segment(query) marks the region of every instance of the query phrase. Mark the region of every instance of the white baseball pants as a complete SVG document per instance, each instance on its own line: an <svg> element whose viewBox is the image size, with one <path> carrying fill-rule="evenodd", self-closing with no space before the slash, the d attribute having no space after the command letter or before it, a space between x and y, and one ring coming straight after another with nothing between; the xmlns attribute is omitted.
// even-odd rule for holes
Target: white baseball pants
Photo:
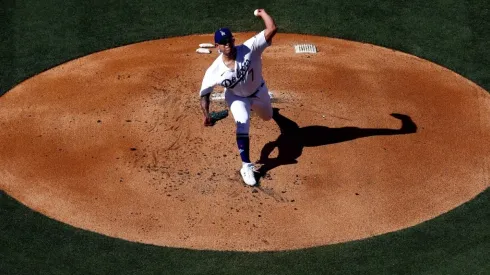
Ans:
<svg viewBox="0 0 490 275"><path fill-rule="evenodd" d="M225 93L225 100L230 109L235 121L237 126L236 130L237 134L249 134L250 122L250 114L252 109L261 119L266 120L271 120L273 112L272 108L270 95L269 95L267 86L265 84L259 88L259 91L252 96L248 97L241 97L236 95L231 92L227 91Z"/></svg>

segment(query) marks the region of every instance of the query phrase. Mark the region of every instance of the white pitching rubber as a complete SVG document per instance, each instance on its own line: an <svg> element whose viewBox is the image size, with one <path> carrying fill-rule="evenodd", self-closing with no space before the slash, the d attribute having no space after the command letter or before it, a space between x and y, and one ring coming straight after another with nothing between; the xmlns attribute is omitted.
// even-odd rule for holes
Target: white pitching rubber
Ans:
<svg viewBox="0 0 490 275"><path fill-rule="evenodd" d="M213 101L224 101L225 99L225 93L223 92L213 92L210 97L210 100ZM271 101L276 101L277 99L272 92L269 91L268 93L271 99Z"/></svg>

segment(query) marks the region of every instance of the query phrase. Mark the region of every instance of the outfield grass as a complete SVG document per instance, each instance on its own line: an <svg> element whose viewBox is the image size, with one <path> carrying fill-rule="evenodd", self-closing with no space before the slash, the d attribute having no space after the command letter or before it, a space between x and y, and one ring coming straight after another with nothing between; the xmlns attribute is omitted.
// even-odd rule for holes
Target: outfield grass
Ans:
<svg viewBox="0 0 490 275"><path fill-rule="evenodd" d="M61 63L101 50L145 40L199 33L211 33L219 26L229 26L235 31L261 30L263 24L253 16L251 12L261 4L274 16L281 32L308 33L365 42L400 50L429 60L455 71L490 91L490 19L488 1L462 1L450 0L428 1L362 0L310 1L270 1L220 2L222 6L204 1L104 1L23 1L3 0L0 4L0 95L24 80ZM405 230L365 240L330 246L288 252L258 253L207 252L144 245L108 238L51 220L30 210L0 191L0 274L133 274L137 273L154 274L333 274L485 274L490 268L490 190L486 190L475 199L452 211L433 220Z"/></svg>

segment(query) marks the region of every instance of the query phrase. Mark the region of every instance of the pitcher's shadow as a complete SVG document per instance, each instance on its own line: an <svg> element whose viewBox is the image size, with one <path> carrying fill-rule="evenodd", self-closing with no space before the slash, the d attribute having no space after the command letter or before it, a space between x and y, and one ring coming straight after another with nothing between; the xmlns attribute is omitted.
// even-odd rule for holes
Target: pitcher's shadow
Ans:
<svg viewBox="0 0 490 275"><path fill-rule="evenodd" d="M415 133L417 130L417 126L408 115L393 113L391 116L401 121L402 125L400 129L366 128L350 127L332 128L324 126L313 126L299 127L297 123L279 113L279 108L273 108L273 119L280 128L280 134L276 140L265 144L261 151L260 159L256 162L261 165L257 172L258 181L267 174L267 172L279 166L297 163L297 160L302 154L304 147L313 147L338 143L364 137L388 135L399 135ZM276 147L278 150L278 155L274 158L268 157Z"/></svg>

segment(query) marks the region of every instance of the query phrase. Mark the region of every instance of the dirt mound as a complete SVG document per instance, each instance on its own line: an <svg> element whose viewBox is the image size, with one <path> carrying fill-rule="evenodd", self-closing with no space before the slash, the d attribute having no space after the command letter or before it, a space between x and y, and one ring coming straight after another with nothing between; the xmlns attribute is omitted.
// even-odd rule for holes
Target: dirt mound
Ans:
<svg viewBox="0 0 490 275"><path fill-rule="evenodd" d="M489 186L490 130L490 96L484 90L455 73L419 58L377 46L321 37L279 34L263 56L265 80L277 100L274 104L280 111L275 121L264 122L253 117L251 129L251 158L263 161L263 177L259 188L245 187L237 171L241 164L235 144L235 128L231 117L221 120L212 128L202 128L198 92L204 72L216 56L195 54L196 45L211 41L211 35L190 36L139 43L93 54L58 66L25 81L0 98L0 188L30 207L48 216L75 226L118 238L165 246L205 249L252 251L294 249L355 240L405 228L440 215L469 200ZM298 43L314 43L320 51L316 54L295 54L293 46ZM237 34L237 42L242 43L252 33ZM211 108L217 112L225 107L215 103Z"/></svg>

